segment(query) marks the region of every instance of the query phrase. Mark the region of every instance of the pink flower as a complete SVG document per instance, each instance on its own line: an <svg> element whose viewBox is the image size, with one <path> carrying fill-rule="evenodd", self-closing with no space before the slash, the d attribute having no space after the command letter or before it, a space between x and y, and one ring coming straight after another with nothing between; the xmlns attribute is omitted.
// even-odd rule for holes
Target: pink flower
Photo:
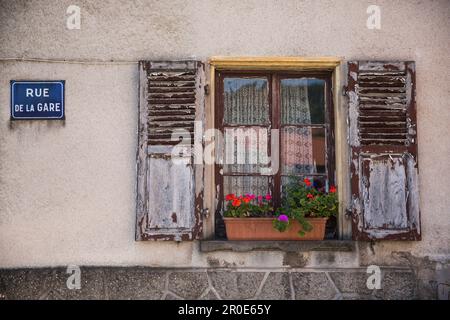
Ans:
<svg viewBox="0 0 450 320"><path fill-rule="evenodd" d="M247 194L246 196L251 200L255 199L255 195L253 194Z"/></svg>
<svg viewBox="0 0 450 320"><path fill-rule="evenodd" d="M272 199L271 195L269 194L268 193L265 197L266 200L269 201Z"/></svg>
<svg viewBox="0 0 450 320"><path fill-rule="evenodd" d="M258 195L258 201L261 202L262 202L263 198L264 197L260 195L259 197Z"/></svg>
<svg viewBox="0 0 450 320"><path fill-rule="evenodd" d="M288 216L283 214L278 217L278 221L283 222L288 222L289 220Z"/></svg>

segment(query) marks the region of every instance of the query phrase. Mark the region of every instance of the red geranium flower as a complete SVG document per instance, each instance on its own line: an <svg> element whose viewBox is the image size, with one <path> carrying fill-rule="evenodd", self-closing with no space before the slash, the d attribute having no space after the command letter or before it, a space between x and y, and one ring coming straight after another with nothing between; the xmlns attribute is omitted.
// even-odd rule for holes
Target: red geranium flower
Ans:
<svg viewBox="0 0 450 320"><path fill-rule="evenodd" d="M237 199L234 199L232 203L233 206L235 207L239 207L241 204L241 200Z"/></svg>
<svg viewBox="0 0 450 320"><path fill-rule="evenodd" d="M310 193L308 193L307 196L308 199L313 199L314 197L315 196Z"/></svg>
<svg viewBox="0 0 450 320"><path fill-rule="evenodd" d="M242 199L245 203L248 203L252 200L248 197L245 197Z"/></svg>
<svg viewBox="0 0 450 320"><path fill-rule="evenodd" d="M265 199L268 201L270 201L272 198L270 194L266 194Z"/></svg>
<svg viewBox="0 0 450 320"><path fill-rule="evenodd" d="M308 186L311 186L311 182L307 177L306 179L305 177L304 182L306 185L306 186L310 187Z"/></svg>
<svg viewBox="0 0 450 320"><path fill-rule="evenodd" d="M335 193L336 191L336 187L335 186L331 186L329 190L330 193Z"/></svg>
<svg viewBox="0 0 450 320"><path fill-rule="evenodd" d="M235 199L235 195L233 194L230 194L226 195L225 199L228 201L234 200Z"/></svg>

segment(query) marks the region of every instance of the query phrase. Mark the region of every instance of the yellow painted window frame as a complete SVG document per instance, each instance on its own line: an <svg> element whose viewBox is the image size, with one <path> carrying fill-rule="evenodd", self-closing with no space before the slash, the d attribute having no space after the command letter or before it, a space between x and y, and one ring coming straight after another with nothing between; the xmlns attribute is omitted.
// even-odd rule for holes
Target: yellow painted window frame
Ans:
<svg viewBox="0 0 450 320"><path fill-rule="evenodd" d="M334 116L335 120L335 141L336 181L339 189L338 194L340 204L338 222L338 231L339 239L351 239L351 223L346 214L350 199L349 197L350 193L348 159L347 127L346 122L347 114L341 101L342 93L342 82L341 65L342 59L338 57L234 57L214 56L209 59L207 66L209 69L209 98L206 102L206 128L210 129L214 128L214 124L215 108L214 104L215 94L215 73L219 70L275 70L286 71L293 70L300 71L317 70L332 71ZM216 185L214 179L214 165L207 165L205 169L205 207L209 209L211 213L210 217L204 222L204 238L214 238L214 221L216 198Z"/></svg>

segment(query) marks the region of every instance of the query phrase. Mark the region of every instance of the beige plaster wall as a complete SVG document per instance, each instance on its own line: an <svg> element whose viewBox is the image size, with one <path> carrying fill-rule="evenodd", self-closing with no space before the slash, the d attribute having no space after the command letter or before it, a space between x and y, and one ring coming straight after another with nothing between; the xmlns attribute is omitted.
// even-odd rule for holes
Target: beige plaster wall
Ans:
<svg viewBox="0 0 450 320"><path fill-rule="evenodd" d="M423 241L414 243L385 243L375 245L375 255L368 259L388 263L391 251L409 251L415 255L446 259L450 256L450 168L449 104L450 98L450 61L448 50L450 39L450 1L255 1L248 0L216 1L137 1L120 4L116 1L24 1L0 0L0 9L0 267L45 266L74 264L107 265L206 266L212 258L243 267L281 266L281 253L260 252L249 254L218 253L207 256L198 252L198 243L138 243L134 241L135 205L135 165L138 83L137 64L113 64L18 62L1 60L5 58L28 58L82 60L102 60L179 59L194 58L204 60L213 55L253 56L338 56L344 59L407 59L416 61L421 202ZM9 83L11 79L66 79L66 123L44 122L11 123L9 119ZM69 30L65 27L67 6L77 4L81 9L81 30ZM374 3L381 7L381 30L366 29L367 6ZM356 260L348 256L350 262L341 265L354 266Z"/></svg>

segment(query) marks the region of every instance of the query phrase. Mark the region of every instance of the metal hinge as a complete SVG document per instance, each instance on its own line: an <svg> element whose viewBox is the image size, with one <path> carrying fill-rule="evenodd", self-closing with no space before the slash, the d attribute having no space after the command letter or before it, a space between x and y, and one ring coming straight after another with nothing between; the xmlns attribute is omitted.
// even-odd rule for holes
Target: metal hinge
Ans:
<svg viewBox="0 0 450 320"><path fill-rule="evenodd" d="M210 89L209 84L205 84L204 89L204 91L205 95L209 95L210 91Z"/></svg>
<svg viewBox="0 0 450 320"><path fill-rule="evenodd" d="M345 218L347 219L351 219L352 215L352 209L347 208L345 211Z"/></svg>
<svg viewBox="0 0 450 320"><path fill-rule="evenodd" d="M342 94L343 96L347 96L348 92L348 86L346 85L345 84L342 88Z"/></svg>
<svg viewBox="0 0 450 320"><path fill-rule="evenodd" d="M202 210L202 214L204 218L208 218L210 213L209 208L205 208L203 209Z"/></svg>

